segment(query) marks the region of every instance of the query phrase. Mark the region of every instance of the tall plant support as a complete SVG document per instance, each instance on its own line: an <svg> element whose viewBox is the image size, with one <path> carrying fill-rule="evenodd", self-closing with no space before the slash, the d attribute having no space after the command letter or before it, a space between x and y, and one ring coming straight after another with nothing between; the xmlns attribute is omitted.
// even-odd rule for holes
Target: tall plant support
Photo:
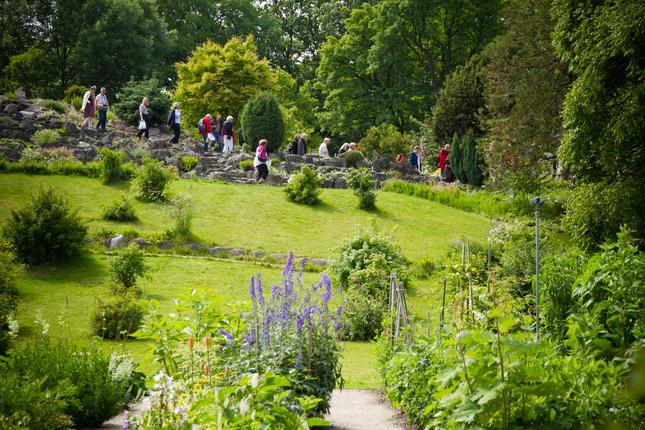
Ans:
<svg viewBox="0 0 645 430"><path fill-rule="evenodd" d="M442 329L443 331L444 314L445 310L446 292L446 279L445 276L443 282L442 303L440 312L439 327L439 334L441 335Z"/></svg>
<svg viewBox="0 0 645 430"><path fill-rule="evenodd" d="M538 196L537 196L529 201L535 206L535 215L536 219L535 226L535 240L536 244L535 253L535 264L536 268L535 281L535 296L536 304L535 308L536 322L536 341L539 341L539 328L540 324L539 315L539 301L540 297L539 280L540 263L539 258L539 231L540 211L540 207L544 202L544 200Z"/></svg>
<svg viewBox="0 0 645 430"><path fill-rule="evenodd" d="M471 242L469 241L467 242L468 264L468 276L469 298L468 302L471 318L471 322L473 325L475 324L474 309L473 288L472 285L472 270L471 247Z"/></svg>
<svg viewBox="0 0 645 430"><path fill-rule="evenodd" d="M412 338L412 334L411 330L404 330L410 326L405 293L405 289L403 284L398 283L396 272L390 274L390 301L389 306L391 321L391 334L393 344L397 342L402 332L405 332L406 340L407 342L411 342Z"/></svg>

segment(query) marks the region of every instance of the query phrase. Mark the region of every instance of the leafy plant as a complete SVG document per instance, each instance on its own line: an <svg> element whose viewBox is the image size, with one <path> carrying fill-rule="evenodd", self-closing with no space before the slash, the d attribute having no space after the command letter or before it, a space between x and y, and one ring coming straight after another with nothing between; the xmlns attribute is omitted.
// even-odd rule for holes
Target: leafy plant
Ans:
<svg viewBox="0 0 645 430"><path fill-rule="evenodd" d="M356 168L362 167L365 159L363 155L360 151L352 150L354 151L349 151L344 153L339 156L343 159L345 164L345 167L349 167Z"/></svg>
<svg viewBox="0 0 645 430"><path fill-rule="evenodd" d="M361 152L369 157L381 156L388 155L395 156L401 153L407 153L410 145L405 135L401 133L391 124L371 127L363 138L358 143L358 147Z"/></svg>
<svg viewBox="0 0 645 430"><path fill-rule="evenodd" d="M372 340L382 332L382 323L385 316L386 304L381 300L367 293L360 288L356 288L348 291L345 296L346 300L343 309L343 329L341 332L344 339L355 341L368 341Z"/></svg>
<svg viewBox="0 0 645 430"><path fill-rule="evenodd" d="M249 142L251 150L256 150L259 140L264 139L268 140L267 149L268 152L274 152L278 150L284 141L285 131L284 119L278 102L275 96L269 92L259 92L246 103L242 112L241 119L245 139Z"/></svg>
<svg viewBox="0 0 645 430"><path fill-rule="evenodd" d="M38 103L42 106L48 109L50 109L57 112L61 114L66 114L68 109L64 102L48 99L44 99L46 100L39 100Z"/></svg>
<svg viewBox="0 0 645 430"><path fill-rule="evenodd" d="M185 155L181 157L180 162L180 169L187 172L192 170L198 163L198 157L196 156Z"/></svg>
<svg viewBox="0 0 645 430"><path fill-rule="evenodd" d="M174 199L171 201L170 212L175 221L174 234L184 238L189 238L191 235L191 229L194 212L192 200L190 196L183 196Z"/></svg>
<svg viewBox="0 0 645 430"><path fill-rule="evenodd" d="M5 355L11 343L11 339L16 335L13 315L17 307L18 297L18 291L15 284L17 279L24 270L24 266L18 262L9 244L0 237L0 356Z"/></svg>
<svg viewBox="0 0 645 430"><path fill-rule="evenodd" d="M78 98L82 99L85 93L88 89L87 87L80 85L70 85L64 92L64 96L63 100L68 103L71 103L73 99ZM80 105L79 108L80 110Z"/></svg>
<svg viewBox="0 0 645 430"><path fill-rule="evenodd" d="M56 144L60 140L60 135L57 130L49 129L42 129L37 131L33 134L32 139L35 144L39 146L48 146Z"/></svg>
<svg viewBox="0 0 645 430"><path fill-rule="evenodd" d="M148 158L143 161L143 166L136 178L136 187L140 198L146 201L159 202L166 200L166 188L168 184L172 179L171 173L163 166L162 162Z"/></svg>
<svg viewBox="0 0 645 430"><path fill-rule="evenodd" d="M116 180L120 178L120 173L121 162L123 157L122 153L117 151L113 151L108 148L101 148L100 152L102 156L102 164L101 179L104 184L107 184Z"/></svg>
<svg viewBox="0 0 645 430"><path fill-rule="evenodd" d="M103 220L125 222L134 221L138 219L133 205L131 201L124 195L118 200L114 201L111 205L104 208L102 215Z"/></svg>
<svg viewBox="0 0 645 430"><path fill-rule="evenodd" d="M284 190L286 194L287 200L297 203L309 205L314 205L319 202L320 186L322 185L322 181L315 170L309 167L305 166L298 172L293 174Z"/></svg>
<svg viewBox="0 0 645 430"><path fill-rule="evenodd" d="M253 160L242 160L244 161L240 161L239 166L240 169L244 171L249 171L253 170Z"/></svg>
<svg viewBox="0 0 645 430"><path fill-rule="evenodd" d="M135 125L139 123L140 118L139 111L139 107L144 97L148 97L150 101L148 108L151 125L165 124L171 100L167 92L164 91L164 86L157 78L152 78L139 81L131 80L125 84L117 94L117 98L118 102L112 105L112 108L119 118L131 125Z"/></svg>
<svg viewBox="0 0 645 430"><path fill-rule="evenodd" d="M110 270L111 278L117 283L128 289L132 288L136 285L137 279L145 275L149 269L145 262L145 255L136 244L131 244L125 248L114 258L110 262Z"/></svg>
<svg viewBox="0 0 645 430"><path fill-rule="evenodd" d="M71 209L69 204L65 199L51 189L40 189L37 195L33 196L31 202L24 208L17 210L13 210L9 219L3 229L4 235L15 250L17 256L20 260L29 264L38 264L46 262L55 262L78 255L86 244L87 227L78 214L77 210Z"/></svg>
<svg viewBox="0 0 645 430"><path fill-rule="evenodd" d="M347 184L353 191L354 195L359 198L359 208L366 210L371 210L375 209L375 205L376 195L374 191L375 189L375 182L371 173L366 168L362 168L357 170L352 170L347 176Z"/></svg>
<svg viewBox="0 0 645 430"><path fill-rule="evenodd" d="M143 321L144 313L142 307L136 303L135 298L127 294L119 296L113 301L106 303L99 301L93 312L90 321L92 332L95 336L102 338L113 339L124 339L137 330Z"/></svg>

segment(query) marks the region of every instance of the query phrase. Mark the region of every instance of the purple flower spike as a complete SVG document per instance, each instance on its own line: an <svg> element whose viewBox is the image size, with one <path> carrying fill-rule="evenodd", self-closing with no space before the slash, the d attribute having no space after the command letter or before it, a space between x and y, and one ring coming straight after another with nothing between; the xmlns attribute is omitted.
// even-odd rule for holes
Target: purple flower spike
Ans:
<svg viewBox="0 0 645 430"><path fill-rule="evenodd" d="M274 284L275 285L272 285L271 293L271 297L276 300L279 296L280 291L280 287L279 286Z"/></svg>
<svg viewBox="0 0 645 430"><path fill-rule="evenodd" d="M252 301L256 299L255 290L255 285L254 276L251 276L250 281L249 293L252 300Z"/></svg>
<svg viewBox="0 0 645 430"><path fill-rule="evenodd" d="M297 282L300 284L305 268L307 260L306 258L302 258L301 261L300 269L296 277Z"/></svg>
<svg viewBox="0 0 645 430"><path fill-rule="evenodd" d="M257 290L257 298L260 305L264 305L265 303L265 299L263 295L263 290L262 285L261 276L262 275L258 274L256 290Z"/></svg>
<svg viewBox="0 0 645 430"><path fill-rule="evenodd" d="M325 290L322 296L323 301L327 304L331 300L332 288L332 284L331 279L326 275L328 274L323 274L321 277L321 281L325 288Z"/></svg>
<svg viewBox="0 0 645 430"><path fill-rule="evenodd" d="M298 315L297 317L296 315L296 330L297 334L301 334L302 333L302 329L303 323L304 321L302 317Z"/></svg>
<svg viewBox="0 0 645 430"><path fill-rule="evenodd" d="M225 330L226 329L221 328L220 330L220 334L222 334L226 339L230 341L234 340L234 339L233 335Z"/></svg>
<svg viewBox="0 0 645 430"><path fill-rule="evenodd" d="M302 352L299 351L296 356L295 366L297 370L302 370L303 366L303 357Z"/></svg>

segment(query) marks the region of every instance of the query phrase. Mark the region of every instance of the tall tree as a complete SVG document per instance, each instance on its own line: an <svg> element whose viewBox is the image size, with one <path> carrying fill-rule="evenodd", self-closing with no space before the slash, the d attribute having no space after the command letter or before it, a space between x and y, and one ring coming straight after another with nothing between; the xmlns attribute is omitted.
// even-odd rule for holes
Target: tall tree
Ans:
<svg viewBox="0 0 645 430"><path fill-rule="evenodd" d="M209 41L198 47L185 62L176 64L178 79L175 99L182 103L182 122L185 115L187 124L197 124L198 119L209 112L213 115L219 113L224 116L231 115L238 119L246 102L256 93L263 90L274 90L275 78L267 60L258 60L257 49L251 35L245 39L233 38L223 46Z"/></svg>
<svg viewBox="0 0 645 430"><path fill-rule="evenodd" d="M579 203L570 207L565 220L579 239L589 247L596 246L600 241L613 238L623 222L636 230L642 246L645 241L645 124L645 33L642 26L645 21L645 3L638 0L596 0L582 3L554 0L552 13L555 21L554 44L559 57L568 64L569 70L577 76L564 102L563 120L565 131L559 153L561 160L571 169L577 183L573 201ZM592 193L599 189L613 190L611 193ZM621 206L617 207L616 197L620 197Z"/></svg>
<svg viewBox="0 0 645 430"><path fill-rule="evenodd" d="M554 26L550 13L551 0L516 0L511 3L505 16L505 33L488 46L485 52L488 62L484 72L484 82L487 113L483 119L487 134L483 147L490 177L495 183L509 185L515 190L533 193L540 189L544 175L551 172L552 164L545 159L545 154L554 154L559 146L562 128L559 114L569 83L566 67L557 58L553 48L551 36Z"/></svg>

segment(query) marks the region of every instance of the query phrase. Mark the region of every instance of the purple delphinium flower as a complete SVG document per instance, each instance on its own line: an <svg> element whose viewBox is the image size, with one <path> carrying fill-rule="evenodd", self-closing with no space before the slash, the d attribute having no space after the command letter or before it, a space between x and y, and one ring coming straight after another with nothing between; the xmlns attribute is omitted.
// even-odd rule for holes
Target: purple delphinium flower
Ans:
<svg viewBox="0 0 645 430"><path fill-rule="evenodd" d="M296 330L297 334L301 334L302 332L302 328L304 320L303 319L300 315L297 315L296 318Z"/></svg>
<svg viewBox="0 0 645 430"><path fill-rule="evenodd" d="M222 334L226 339L230 341L235 339L234 338L233 335L224 329L222 327L220 330L220 334Z"/></svg>
<svg viewBox="0 0 645 430"><path fill-rule="evenodd" d="M271 295L272 299L276 299L279 297L280 291L280 287L277 285L273 284L271 290Z"/></svg>
<svg viewBox="0 0 645 430"><path fill-rule="evenodd" d="M306 258L302 258L301 261L301 263L299 271L296 277L297 282L300 284L301 284L302 277L304 272L307 260Z"/></svg>
<svg viewBox="0 0 645 430"><path fill-rule="evenodd" d="M270 329L271 323L274 319L273 316L268 316L264 321L262 325L262 331L261 335L262 339L261 338L262 345L266 346L270 345Z"/></svg>
<svg viewBox="0 0 645 430"><path fill-rule="evenodd" d="M293 263L293 252L290 252L282 273L282 284L283 282L285 296L289 296L293 290L293 274L295 270L295 267Z"/></svg>
<svg viewBox="0 0 645 430"><path fill-rule="evenodd" d="M254 276L251 276L250 280L249 293L252 301L254 301L256 299L255 290L255 285Z"/></svg>
<svg viewBox="0 0 645 430"><path fill-rule="evenodd" d="M328 277L326 273L324 273L321 277L321 281L325 288L325 290L323 294L322 293L322 298L325 304L329 303L331 299L332 289L332 282L330 278Z"/></svg>
<svg viewBox="0 0 645 430"><path fill-rule="evenodd" d="M244 341L247 346L253 346L255 343L255 337L254 330L250 329L252 330L248 330L248 334L245 338L245 341Z"/></svg>
<svg viewBox="0 0 645 430"><path fill-rule="evenodd" d="M263 306L265 303L265 299L263 295L263 290L262 286L261 275L259 274L258 273L256 289L257 291L257 299L259 303Z"/></svg>

